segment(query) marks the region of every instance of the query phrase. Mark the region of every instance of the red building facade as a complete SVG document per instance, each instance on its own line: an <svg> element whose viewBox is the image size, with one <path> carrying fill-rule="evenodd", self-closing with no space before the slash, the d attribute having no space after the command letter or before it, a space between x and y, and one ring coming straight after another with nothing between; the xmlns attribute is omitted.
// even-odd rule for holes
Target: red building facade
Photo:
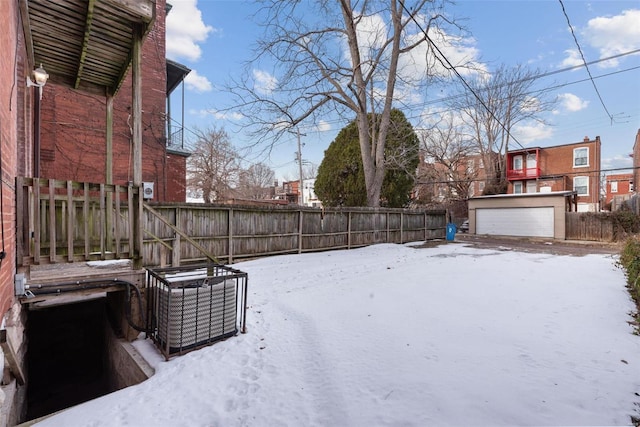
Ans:
<svg viewBox="0 0 640 427"><path fill-rule="evenodd" d="M597 136L593 141L586 136L582 142L543 148L537 147L507 152L507 163L508 193L512 194L563 191L576 191L578 196L577 201L579 211L600 211L600 201L601 183L600 179L601 151L601 138Z"/></svg>

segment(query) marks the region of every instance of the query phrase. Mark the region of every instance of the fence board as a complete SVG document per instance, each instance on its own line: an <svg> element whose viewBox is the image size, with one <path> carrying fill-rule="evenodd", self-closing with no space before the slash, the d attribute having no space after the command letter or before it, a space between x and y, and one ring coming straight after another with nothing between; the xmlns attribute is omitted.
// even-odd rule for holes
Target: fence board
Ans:
<svg viewBox="0 0 640 427"><path fill-rule="evenodd" d="M599 214L588 212L565 212L565 239L570 240L603 241L609 242L614 241L615 237L613 223L608 215L604 214Z"/></svg>
<svg viewBox="0 0 640 427"><path fill-rule="evenodd" d="M444 210L426 212L422 210L353 208L349 209L320 209L293 207L272 207L177 204L154 204L153 209L162 214L165 219L180 218L178 227L188 233L194 241L221 260L230 263L237 259L269 255L318 251L359 247L379 243L401 243L424 240L425 236L429 239L443 239L446 234L446 214ZM162 243L151 238L145 239L145 265L161 265L165 262L174 262L177 258L183 263L204 261L202 253L184 241L177 241L149 215L145 215L144 229L153 231L154 235L162 237L179 254L168 255L161 249Z"/></svg>

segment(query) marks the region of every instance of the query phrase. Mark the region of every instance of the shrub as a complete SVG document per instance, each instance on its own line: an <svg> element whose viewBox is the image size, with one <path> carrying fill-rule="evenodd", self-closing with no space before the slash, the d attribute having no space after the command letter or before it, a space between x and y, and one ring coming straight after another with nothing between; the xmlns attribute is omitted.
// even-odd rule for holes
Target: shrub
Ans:
<svg viewBox="0 0 640 427"><path fill-rule="evenodd" d="M638 308L640 305L640 240L637 238L629 238L626 242L619 259L620 266L625 269L629 291ZM636 320L638 320L638 313L636 313Z"/></svg>

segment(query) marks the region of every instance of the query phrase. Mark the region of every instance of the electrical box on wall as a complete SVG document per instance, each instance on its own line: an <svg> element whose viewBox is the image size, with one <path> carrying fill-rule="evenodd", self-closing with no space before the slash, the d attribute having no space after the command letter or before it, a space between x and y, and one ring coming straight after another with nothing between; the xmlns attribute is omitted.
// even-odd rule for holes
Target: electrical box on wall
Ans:
<svg viewBox="0 0 640 427"><path fill-rule="evenodd" d="M152 182L143 182L142 191L143 189L143 198L146 199L153 199L154 197L154 183Z"/></svg>

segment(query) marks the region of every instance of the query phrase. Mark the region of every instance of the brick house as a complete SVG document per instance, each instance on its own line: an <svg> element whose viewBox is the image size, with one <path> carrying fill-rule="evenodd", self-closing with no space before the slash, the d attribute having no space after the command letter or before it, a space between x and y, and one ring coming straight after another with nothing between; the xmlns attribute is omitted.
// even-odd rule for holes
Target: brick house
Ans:
<svg viewBox="0 0 640 427"><path fill-rule="evenodd" d="M633 182L636 183L640 182L640 128L636 134L635 141L633 147L633 152L631 155L633 159Z"/></svg>
<svg viewBox="0 0 640 427"><path fill-rule="evenodd" d="M614 174L606 176L606 182L604 207L612 211L618 210L623 202L631 198L631 195L634 194L634 175L630 173L623 174Z"/></svg>
<svg viewBox="0 0 640 427"><path fill-rule="evenodd" d="M106 99L104 95L86 91L82 91L50 81L43 90L40 105L40 145L34 149L34 176L83 182L101 182L125 185L132 181L131 110L131 72L126 78L113 98L112 169L108 177L104 142L106 135ZM167 144L166 104L171 86L175 87L175 79L184 78L185 74L179 75L179 65L165 60L165 0L156 0L156 24L151 28L142 46L142 83L144 96L142 102L142 181L154 183L154 201L184 202L186 197L186 152L179 146ZM174 81L167 81L168 70ZM36 123L34 132L38 132Z"/></svg>
<svg viewBox="0 0 640 427"><path fill-rule="evenodd" d="M601 165L601 138L597 136L593 141L587 137L581 142L542 148L538 147L508 151L507 156L507 164L508 194L515 194L566 191L577 191L577 211L599 211L601 207L600 195L601 191L600 169Z"/></svg>
<svg viewBox="0 0 640 427"><path fill-rule="evenodd" d="M444 203L454 200L466 200L467 198L483 194L487 178L485 170L483 155L466 155L454 160L452 164L447 165L440 162L430 162L421 154L417 170L418 182L413 192L414 198L423 203Z"/></svg>
<svg viewBox="0 0 640 427"><path fill-rule="evenodd" d="M165 0L104 0L93 2L82 0L1 0L0 7L0 79L6 84L0 85L0 215L2 219L2 247L0 251L0 361L5 361L0 403L0 427L22 423L26 404L23 372L27 345L24 339L28 310L15 295L20 275L27 279L32 266L61 262L78 265L75 249L78 234L89 242L88 228L89 204L104 212L93 216L101 222L103 234L115 234L108 219L110 208L103 207L105 202L129 207L127 248L110 251L104 248L98 253L87 247L81 259L130 259L135 267L142 259L142 181L154 183L155 201L185 201L186 151L167 143L166 106L167 96L188 71L184 70L167 79L168 69L175 70L165 63L165 19L167 8ZM32 249L47 238L49 255L44 259ZM38 80L34 71L45 71L49 79ZM69 252L56 253L62 240ZM48 237L39 231L48 229ZM81 206L87 207L83 217Z"/></svg>

